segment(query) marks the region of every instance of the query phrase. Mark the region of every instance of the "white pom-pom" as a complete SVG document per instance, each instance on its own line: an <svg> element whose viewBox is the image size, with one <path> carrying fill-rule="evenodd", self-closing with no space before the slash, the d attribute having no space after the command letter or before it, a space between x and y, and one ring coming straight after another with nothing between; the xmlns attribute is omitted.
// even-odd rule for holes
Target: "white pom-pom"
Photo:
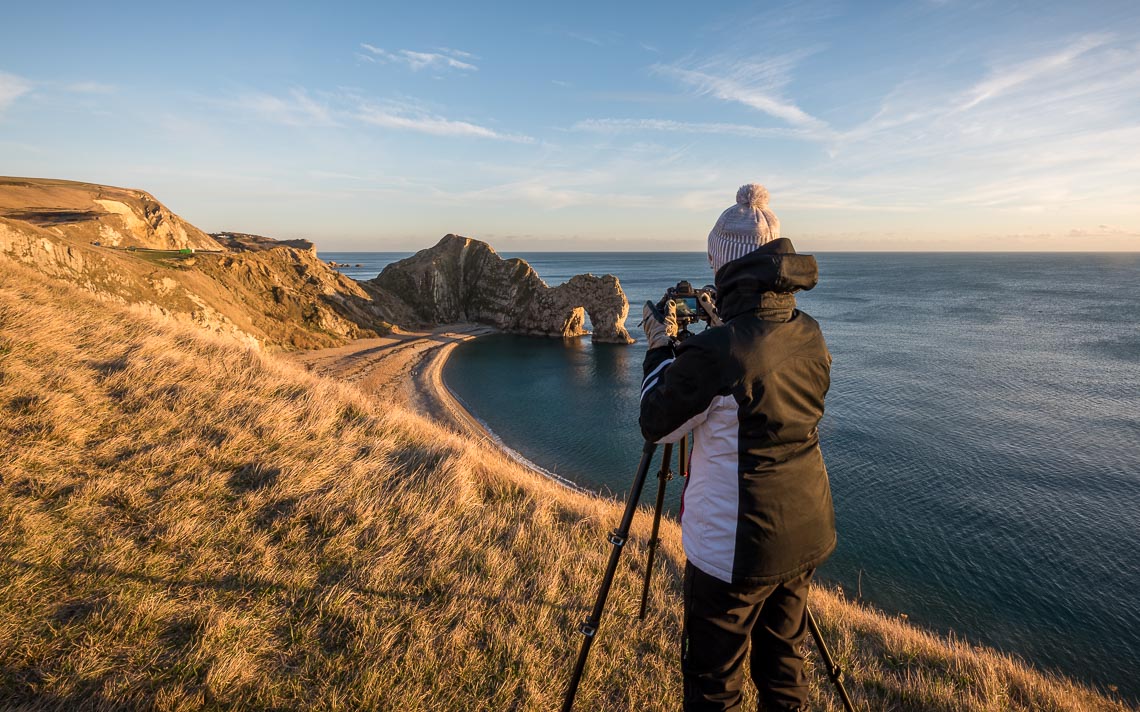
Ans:
<svg viewBox="0 0 1140 712"><path fill-rule="evenodd" d="M740 205L752 208L760 208L766 206L769 200L769 194L767 189L763 185L756 183L750 183L740 187L736 196L736 202Z"/></svg>

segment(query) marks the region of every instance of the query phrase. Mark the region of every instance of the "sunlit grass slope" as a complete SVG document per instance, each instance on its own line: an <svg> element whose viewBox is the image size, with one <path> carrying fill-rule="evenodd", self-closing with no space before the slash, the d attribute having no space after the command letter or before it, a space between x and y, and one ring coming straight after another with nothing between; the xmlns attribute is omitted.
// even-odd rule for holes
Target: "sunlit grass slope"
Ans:
<svg viewBox="0 0 1140 712"><path fill-rule="evenodd" d="M603 534L617 522L620 506L568 491L521 469L489 447L460 438L423 419L205 332L103 302L6 261L0 263L0 706L12 709L325 709L452 710L555 709L579 641L573 630L592 600L608 551ZM1099 696L987 651L937 638L819 590L812 601L863 709L946 710L1082 710L1119 708ZM624 558L579 697L581 710L678 709L679 530L668 522L648 621L634 618L648 523L643 512ZM820 669L812 670L815 709L838 709Z"/></svg>

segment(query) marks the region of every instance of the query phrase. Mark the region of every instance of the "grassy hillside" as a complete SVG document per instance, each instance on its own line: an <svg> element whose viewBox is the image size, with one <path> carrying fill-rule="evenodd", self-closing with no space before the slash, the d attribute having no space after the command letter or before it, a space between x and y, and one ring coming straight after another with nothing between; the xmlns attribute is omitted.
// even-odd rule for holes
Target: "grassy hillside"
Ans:
<svg viewBox="0 0 1140 712"><path fill-rule="evenodd" d="M419 417L210 333L130 307L111 305L0 257L0 707L11 709L295 709L484 710L557 708L578 643L574 628L591 602L608 552L603 536L617 521L621 506L571 492L521 469L492 449L463 439ZM1124 708L1066 681L1042 675L1007 657L921 632L905 622L847 602L834 591L815 591L812 602L836 655L851 672L850 689L863 710L1113 710ZM667 522L648 621L635 620L648 520L644 512L635 524L579 697L580 710L678 709L679 528ZM838 710L822 671L813 668L813 709Z"/></svg>
<svg viewBox="0 0 1140 712"><path fill-rule="evenodd" d="M277 242L273 248L184 255L176 253L114 249L25 221L0 217L0 253L51 277L65 280L105 299L123 304L138 304L158 313L173 315L215 331L240 336L269 348L315 348L345 343L352 338L387 332L392 318L403 315L399 303L376 290L366 292L356 282L334 271L311 249L297 249ZM6 195L6 187L0 182L0 199Z"/></svg>

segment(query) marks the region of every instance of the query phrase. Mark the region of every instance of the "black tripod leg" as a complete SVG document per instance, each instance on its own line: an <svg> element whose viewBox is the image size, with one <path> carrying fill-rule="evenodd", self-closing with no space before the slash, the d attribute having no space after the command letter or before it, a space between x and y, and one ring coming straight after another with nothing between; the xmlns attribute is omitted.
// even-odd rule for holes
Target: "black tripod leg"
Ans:
<svg viewBox="0 0 1140 712"><path fill-rule="evenodd" d="M680 441L679 460L679 470L682 478L687 479L689 475L689 456L687 452L687 443L689 436L688 435Z"/></svg>
<svg viewBox="0 0 1140 712"><path fill-rule="evenodd" d="M671 464L673 444L666 444L664 450L658 475L659 483L656 500L654 517L648 549L646 571L643 584L639 614L639 619L644 619L647 611L647 602L654 559L659 537L659 531L663 508L667 481L672 478Z"/></svg>
<svg viewBox="0 0 1140 712"><path fill-rule="evenodd" d="M597 633L605 604L616 570L621 551L628 537L629 531L647 475L651 460L657 445L647 441L644 446L641 459L636 476L628 497L625 511L618 529L610 534L609 540L613 547L593 610L580 627L580 631L584 636L568 688L564 699L563 712L568 712L572 709L575 696L591 645Z"/></svg>
<svg viewBox="0 0 1140 712"><path fill-rule="evenodd" d="M805 610L809 629L814 639L827 671L829 677L835 686L846 712L854 712L854 708L850 698L843 684L843 671L834 661L823 639L817 624L809 608Z"/></svg>

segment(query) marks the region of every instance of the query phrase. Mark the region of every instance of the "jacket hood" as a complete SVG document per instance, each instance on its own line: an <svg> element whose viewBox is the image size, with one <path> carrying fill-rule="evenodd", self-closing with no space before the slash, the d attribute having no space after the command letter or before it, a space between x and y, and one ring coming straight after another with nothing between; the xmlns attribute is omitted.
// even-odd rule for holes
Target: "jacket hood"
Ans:
<svg viewBox="0 0 1140 712"><path fill-rule="evenodd" d="M818 282L818 267L814 256L797 254L790 239L778 238L739 258L723 265L715 274L715 284L717 291L717 307L721 317L726 320L744 312L770 308L789 313L795 307L794 292L812 289Z"/></svg>

